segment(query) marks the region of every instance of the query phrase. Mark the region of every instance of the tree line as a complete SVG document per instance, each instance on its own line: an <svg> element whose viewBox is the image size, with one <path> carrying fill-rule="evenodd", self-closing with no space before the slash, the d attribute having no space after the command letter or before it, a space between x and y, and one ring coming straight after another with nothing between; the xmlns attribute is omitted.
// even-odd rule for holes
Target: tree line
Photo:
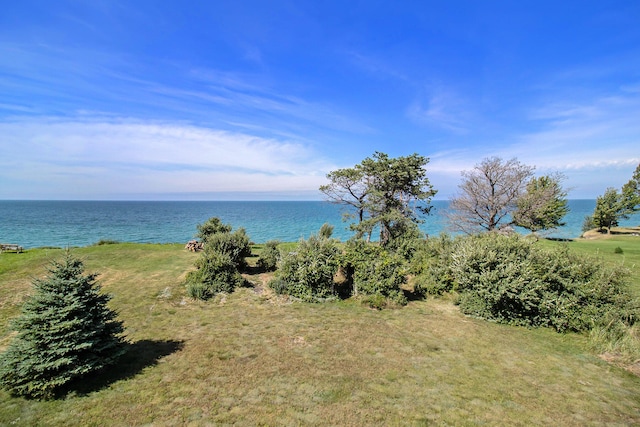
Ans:
<svg viewBox="0 0 640 427"><path fill-rule="evenodd" d="M558 172L534 177L534 167L523 164L514 158L506 161L498 157L490 157L483 160L470 171L463 171L458 193L450 201L449 210L445 213L451 230L469 235L485 231L504 231L517 225L534 233L557 228L564 225L563 219L569 210L567 202L568 191L563 188L564 175ZM329 183L321 186L320 190L328 200L349 208L344 218L354 220L350 227L358 237L366 236L369 241L374 229L378 227L380 245L385 246L407 234L415 234L418 225L425 220L420 216L429 213L431 199L437 193L425 173L429 158L415 154L391 159L387 154L377 152L351 168L338 169L327 174ZM640 209L640 164L629 181L620 192L611 187L598 198L593 216L589 217L593 228L608 229Z"/></svg>

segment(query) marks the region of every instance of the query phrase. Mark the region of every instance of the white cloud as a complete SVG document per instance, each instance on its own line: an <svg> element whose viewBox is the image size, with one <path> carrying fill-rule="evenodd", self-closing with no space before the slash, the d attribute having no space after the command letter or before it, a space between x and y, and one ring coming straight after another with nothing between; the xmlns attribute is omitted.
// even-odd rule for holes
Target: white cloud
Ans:
<svg viewBox="0 0 640 427"><path fill-rule="evenodd" d="M17 197L21 194L29 195L61 197L65 194L73 198L87 196L95 198L96 194L129 193L161 193L239 191L312 191L322 184L326 173L333 167L312 149L295 141L267 139L250 135L194 126L182 123L150 122L121 119L22 119L0 122L0 134L4 135L0 149L0 175L2 179L12 183L12 189L0 189L0 197Z"/></svg>

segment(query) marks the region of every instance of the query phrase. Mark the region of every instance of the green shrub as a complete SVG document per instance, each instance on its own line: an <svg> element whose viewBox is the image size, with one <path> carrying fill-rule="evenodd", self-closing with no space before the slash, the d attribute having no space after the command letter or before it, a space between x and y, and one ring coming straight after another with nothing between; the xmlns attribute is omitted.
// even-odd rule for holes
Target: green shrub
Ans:
<svg viewBox="0 0 640 427"><path fill-rule="evenodd" d="M583 233L591 230L597 228L597 226L594 219L592 215L586 215L583 221L582 228Z"/></svg>
<svg viewBox="0 0 640 427"><path fill-rule="evenodd" d="M204 255L205 257L214 252L224 253L228 255L235 266L240 269L246 267L246 262L245 257L251 256L251 251L250 240L243 228L240 228L232 233L227 232L223 233L214 233L208 236L204 249Z"/></svg>
<svg viewBox="0 0 640 427"><path fill-rule="evenodd" d="M324 223L321 227L318 233L318 236L322 238L329 239L333 236L334 226L328 223Z"/></svg>
<svg viewBox="0 0 640 427"><path fill-rule="evenodd" d="M15 320L12 326L18 333L7 349L0 357L0 385L14 395L35 398L53 398L72 381L86 376L116 362L125 350L121 336L124 329L122 323L116 319L117 314L106 306L110 296L100 293L100 286L95 282L96 274L85 275L83 263L68 252L63 260L53 262L46 279L34 279L35 294L23 305L21 316Z"/></svg>
<svg viewBox="0 0 640 427"><path fill-rule="evenodd" d="M623 249L619 246L614 249L614 253L619 254L623 254Z"/></svg>
<svg viewBox="0 0 640 427"><path fill-rule="evenodd" d="M119 244L120 242L116 240L108 239L100 239L99 241L94 244L94 246L110 245L115 244Z"/></svg>
<svg viewBox="0 0 640 427"><path fill-rule="evenodd" d="M384 247L388 251L398 254L406 261L410 261L425 242L425 235L419 229L416 223L408 221L398 221L390 228L391 238Z"/></svg>
<svg viewBox="0 0 640 427"><path fill-rule="evenodd" d="M626 271L620 269L614 270L597 260L572 253L566 247L554 250L546 250L538 247L530 241L518 236L503 236L492 234L467 238L457 244L452 259L452 270L459 293L460 309L467 314L506 323L528 326L546 326L561 331L586 331L603 322L605 314L617 313L621 315L630 298L626 290Z"/></svg>
<svg viewBox="0 0 640 427"><path fill-rule="evenodd" d="M257 261L257 266L265 271L275 271L277 267L277 264L280 258L280 253L278 249L280 242L276 240L272 240L265 243L264 247Z"/></svg>
<svg viewBox="0 0 640 427"><path fill-rule="evenodd" d="M203 224L198 225L198 236L204 244L202 253L195 263L197 270L188 273L186 280L187 292L191 297L204 300L209 299L219 292L232 292L237 286L241 286L244 282L238 270L246 267L246 257L251 255L250 239L242 227L231 234L231 226L223 224L218 218L212 217Z"/></svg>
<svg viewBox="0 0 640 427"><path fill-rule="evenodd" d="M439 237L427 239L418 249L415 254L410 265L410 272L415 275L414 284L414 291L419 294L441 295L446 292L449 292L455 289L455 282L452 270L452 258L455 242L449 235L441 234Z"/></svg>
<svg viewBox="0 0 640 427"><path fill-rule="evenodd" d="M338 267L338 256L340 252L335 240L323 238L318 236L312 236L307 240L301 240L295 252L283 254L276 277L270 284L276 292L293 296L306 301L316 301L337 295L334 283L334 276Z"/></svg>
<svg viewBox="0 0 640 427"><path fill-rule="evenodd" d="M197 225L197 231L196 238L198 238L203 242L207 242L210 236L217 234L223 234L230 233L232 229L232 226L227 224L223 224L219 218L215 217L210 217L205 223Z"/></svg>
<svg viewBox="0 0 640 427"><path fill-rule="evenodd" d="M205 248L205 252L196 262L197 270L189 272L186 279L187 289L188 295L195 299L207 300L221 292L233 292L235 288L242 285L244 281L231 257L228 254Z"/></svg>
<svg viewBox="0 0 640 427"><path fill-rule="evenodd" d="M378 294L372 294L370 295L364 295L360 297L360 302L364 305L372 309L381 310L387 307L388 303L388 299L383 296L384 295Z"/></svg>
<svg viewBox="0 0 640 427"><path fill-rule="evenodd" d="M390 252L376 244L368 243L361 240L353 240L348 242L342 262L349 265L352 272L352 292L354 296L371 295L379 295L392 301L397 304L405 305L407 301L401 286L406 282L407 271L403 257L397 254Z"/></svg>

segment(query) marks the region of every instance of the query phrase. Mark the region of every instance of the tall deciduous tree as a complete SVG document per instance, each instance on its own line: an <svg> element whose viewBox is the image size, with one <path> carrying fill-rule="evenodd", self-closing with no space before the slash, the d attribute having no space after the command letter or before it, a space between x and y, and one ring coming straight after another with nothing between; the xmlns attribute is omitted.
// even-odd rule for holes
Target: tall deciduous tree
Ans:
<svg viewBox="0 0 640 427"><path fill-rule="evenodd" d="M370 235L375 228L379 226L381 246L385 246L392 240L410 230L413 230L413 226L421 221L420 214L429 214L431 199L436 193L426 175L426 165L430 159L414 153L414 155L392 158L385 153L375 152L373 156L365 159L353 168L343 169L331 172L326 177L332 182L319 188L331 201L355 208L358 223L351 226L361 235Z"/></svg>
<svg viewBox="0 0 640 427"><path fill-rule="evenodd" d="M123 325L116 318L116 313L107 307L110 296L101 293L96 281L96 274L85 275L83 263L68 252L63 260L53 262L46 279L35 279L33 283L36 293L23 305L22 314L12 325L18 333L5 353L0 356L0 384L14 395L36 398L52 398L63 386L76 379L114 363L125 350L122 337Z"/></svg>
<svg viewBox="0 0 640 427"><path fill-rule="evenodd" d="M558 174L533 178L527 183L525 193L516 201L517 209L512 215L514 224L534 232L556 228L564 225L562 220L569 210L567 203L567 193L562 187L561 183L563 176Z"/></svg>
<svg viewBox="0 0 640 427"><path fill-rule="evenodd" d="M459 186L460 193L450 200L450 209L448 216L451 227L456 231L460 231L471 234L481 231L493 231L511 224L510 215L516 210L517 202L524 193L527 182L532 177L534 168L521 163L515 158L505 162L499 156L485 159L471 170L462 172L463 181Z"/></svg>

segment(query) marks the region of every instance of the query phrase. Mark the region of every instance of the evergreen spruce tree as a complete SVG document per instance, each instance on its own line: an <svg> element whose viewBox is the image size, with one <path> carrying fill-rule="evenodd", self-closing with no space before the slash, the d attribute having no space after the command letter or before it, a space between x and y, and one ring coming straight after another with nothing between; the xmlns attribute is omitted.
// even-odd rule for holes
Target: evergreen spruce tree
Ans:
<svg viewBox="0 0 640 427"><path fill-rule="evenodd" d="M122 334L124 330L122 322L116 319L117 314L106 306L111 296L100 293L100 287L96 282L97 274L85 274L82 261L73 257L68 251L62 261L53 261L48 271L49 275L43 279L35 279L33 283L35 292L23 306L21 316L14 321L12 326L17 333L6 352L0 355L0 385L14 395L32 398L54 398L63 386L76 379L114 363L125 351Z"/></svg>

